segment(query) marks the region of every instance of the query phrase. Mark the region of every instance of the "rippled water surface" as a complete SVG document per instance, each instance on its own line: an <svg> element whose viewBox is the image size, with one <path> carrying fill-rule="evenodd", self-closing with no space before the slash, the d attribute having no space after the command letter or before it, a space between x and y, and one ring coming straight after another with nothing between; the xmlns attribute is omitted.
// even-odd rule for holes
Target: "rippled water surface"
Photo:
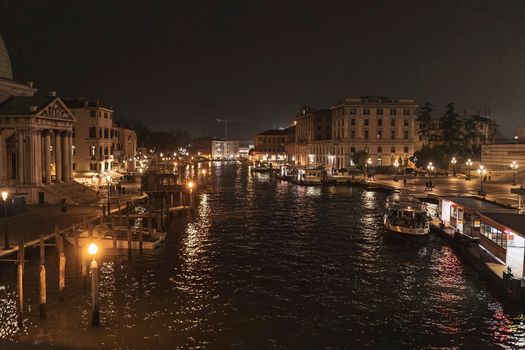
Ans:
<svg viewBox="0 0 525 350"><path fill-rule="evenodd" d="M455 347L464 348L518 347L524 344L522 317L519 310L505 308L475 271L460 261L452 249L435 236L410 244L385 232L381 224L385 194L347 187L327 188L307 188L272 180L262 174L249 175L248 168L234 165L213 166L205 190L201 190L196 198L198 208L194 218L173 222L165 247L128 260L126 255L104 256L101 267L101 328L90 327L90 300L88 284L79 276L72 254L69 250L65 302L57 302L56 257L53 250L48 250L48 320L38 320L37 295L38 291L36 255L28 252L31 261L26 268L26 301L29 308L24 328L18 328L14 314L16 306L15 267L2 264L0 270L0 349L14 343L23 349L30 345L55 345L70 348L250 348L429 348Z"/></svg>

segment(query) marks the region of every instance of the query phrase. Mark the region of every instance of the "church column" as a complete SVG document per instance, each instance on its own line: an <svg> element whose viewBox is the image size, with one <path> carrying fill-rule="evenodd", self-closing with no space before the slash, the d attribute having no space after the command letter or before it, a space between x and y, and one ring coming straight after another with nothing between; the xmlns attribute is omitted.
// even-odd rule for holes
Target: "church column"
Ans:
<svg viewBox="0 0 525 350"><path fill-rule="evenodd" d="M35 131L35 145L34 149L35 155L35 183L39 186L42 182L42 165L41 138L41 132L42 131L39 130Z"/></svg>
<svg viewBox="0 0 525 350"><path fill-rule="evenodd" d="M56 177L56 181L61 183L62 179L62 147L61 136L61 132L56 132L55 135L55 161Z"/></svg>
<svg viewBox="0 0 525 350"><path fill-rule="evenodd" d="M7 160L5 156L5 143L3 135L3 129L0 129L0 184L4 184L6 182L7 178Z"/></svg>
<svg viewBox="0 0 525 350"><path fill-rule="evenodd" d="M74 161L73 152L73 134L71 131L68 135L68 144L70 157L69 158L69 180L72 181L73 179L73 165Z"/></svg>
<svg viewBox="0 0 525 350"><path fill-rule="evenodd" d="M17 163L17 173L16 180L19 185L22 185L24 182L24 134L22 130L17 130L17 147L16 151Z"/></svg>
<svg viewBox="0 0 525 350"><path fill-rule="evenodd" d="M46 131L44 138L44 159L45 183L50 185L51 181L51 135L49 131Z"/></svg>
<svg viewBox="0 0 525 350"><path fill-rule="evenodd" d="M69 177L70 157L69 138L68 133L64 133L61 135L62 147L62 160L63 158L62 178L64 182L69 182Z"/></svg>

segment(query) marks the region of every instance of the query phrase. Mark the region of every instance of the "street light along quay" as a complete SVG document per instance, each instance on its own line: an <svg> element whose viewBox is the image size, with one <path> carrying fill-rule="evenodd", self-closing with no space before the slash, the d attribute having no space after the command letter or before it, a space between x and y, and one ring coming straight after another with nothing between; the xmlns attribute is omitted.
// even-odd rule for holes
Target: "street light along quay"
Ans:
<svg viewBox="0 0 525 350"><path fill-rule="evenodd" d="M432 180L432 171L433 171L435 167L434 167L432 162L429 162L427 166L427 169L429 173L429 189L431 192L433 187Z"/></svg>
<svg viewBox="0 0 525 350"><path fill-rule="evenodd" d="M369 181L371 178L371 172L370 170L372 162L371 158L368 158L367 163L367 176Z"/></svg>
<svg viewBox="0 0 525 350"><path fill-rule="evenodd" d="M465 165L466 163L467 169L467 175L466 180L470 180L471 178L471 167L473 164L473 163L470 158L466 161Z"/></svg>
<svg viewBox="0 0 525 350"><path fill-rule="evenodd" d="M512 185L515 186L516 186L517 181L516 177L517 175L517 171L518 165L516 161L513 161L510 165L510 166L513 171L513 181Z"/></svg>
<svg viewBox="0 0 525 350"><path fill-rule="evenodd" d="M10 249L9 242L8 230L7 225L7 202L8 194L5 190L1 194L2 199L4 204L4 250L6 250Z"/></svg>
<svg viewBox="0 0 525 350"><path fill-rule="evenodd" d="M100 323L99 302L99 296L98 273L98 264L95 257L98 251L98 247L95 243L91 243L88 247L88 252L93 258L90 264L91 279L92 299L92 325L97 327Z"/></svg>
<svg viewBox="0 0 525 350"><path fill-rule="evenodd" d="M483 196L485 195L484 187L483 186L483 181L485 176L487 172L483 165L480 165L477 171L480 176L480 189L479 194Z"/></svg>
<svg viewBox="0 0 525 350"><path fill-rule="evenodd" d="M455 157L452 157L451 162L451 167L453 172L453 176L456 176L455 166L457 162L457 161Z"/></svg>
<svg viewBox="0 0 525 350"><path fill-rule="evenodd" d="M398 181L398 173L399 165L400 165L398 161L399 160L395 160L393 164L395 168L395 175L394 180L397 181Z"/></svg>
<svg viewBox="0 0 525 350"><path fill-rule="evenodd" d="M193 192L194 182L191 180L190 180L187 185L190 192L190 211L193 210Z"/></svg>

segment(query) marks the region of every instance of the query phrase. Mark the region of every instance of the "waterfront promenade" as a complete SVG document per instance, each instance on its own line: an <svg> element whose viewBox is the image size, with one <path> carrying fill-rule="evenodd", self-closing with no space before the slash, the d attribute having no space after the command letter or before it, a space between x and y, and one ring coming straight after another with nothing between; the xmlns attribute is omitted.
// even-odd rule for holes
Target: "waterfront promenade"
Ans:
<svg viewBox="0 0 525 350"><path fill-rule="evenodd" d="M394 181L394 175L376 175L374 181L370 181L369 183L394 189L407 189L417 194L431 194L439 196L452 195L473 195L477 196L480 189L480 182L479 177L473 176L471 180L466 180L464 174L459 174L456 176L432 176L431 180L435 187L430 191L425 191L425 184L429 181L430 177L420 176L415 178L412 176L407 176L406 185L403 181L403 177L399 175L398 181ZM492 181L483 183L484 190L486 191L485 199L506 205L509 205L517 208L518 204L518 196L510 192L511 188L520 187L511 185L512 182L511 175L505 174L492 178Z"/></svg>
<svg viewBox="0 0 525 350"><path fill-rule="evenodd" d="M79 225L83 223L85 218L89 221L101 216L102 214L101 205L107 205L107 197L103 197L100 202L81 205L68 206L67 211L63 213L60 205L29 205L26 212L20 215L7 218L7 227L9 235L9 242L10 246L13 250L3 250L4 244L4 217L0 218L0 257L9 254L18 249L18 244L24 244L39 239L40 235L47 236L53 234L56 226L60 231L73 225ZM127 200L140 198L137 184L125 184L130 191L124 195L111 195L110 199L112 211L116 210L119 202L124 205Z"/></svg>

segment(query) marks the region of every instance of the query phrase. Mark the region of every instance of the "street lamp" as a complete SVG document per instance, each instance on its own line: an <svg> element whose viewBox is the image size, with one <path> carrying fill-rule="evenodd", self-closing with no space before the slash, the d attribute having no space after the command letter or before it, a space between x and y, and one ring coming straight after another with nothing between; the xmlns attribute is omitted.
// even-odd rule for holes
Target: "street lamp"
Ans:
<svg viewBox="0 0 525 350"><path fill-rule="evenodd" d="M466 163L467 169L467 176L466 180L470 180L471 178L471 167L473 163L470 158L466 161L465 165Z"/></svg>
<svg viewBox="0 0 525 350"><path fill-rule="evenodd" d="M516 175L518 174L516 174L518 166L517 162L515 161L513 161L510 165L510 166L513 171L513 186L515 186L517 181L516 180Z"/></svg>
<svg viewBox="0 0 525 350"><path fill-rule="evenodd" d="M193 208L193 192L194 182L190 180L187 185L189 189L190 193L190 210L194 209Z"/></svg>
<svg viewBox="0 0 525 350"><path fill-rule="evenodd" d="M429 173L429 188L431 192L432 190L432 172L435 168L432 162L429 162L427 165L427 169Z"/></svg>
<svg viewBox="0 0 525 350"><path fill-rule="evenodd" d="M452 157L451 162L451 166L453 173L454 176L456 176L455 166L457 162L456 158L454 157Z"/></svg>
<svg viewBox="0 0 525 350"><path fill-rule="evenodd" d="M393 166L394 164L395 170L395 181L399 180L398 179L398 169L400 164L399 164L398 160L395 160Z"/></svg>
<svg viewBox="0 0 525 350"><path fill-rule="evenodd" d="M368 158L367 163L366 161L367 165L367 174L369 180L370 178L370 169L372 162L371 158Z"/></svg>
<svg viewBox="0 0 525 350"><path fill-rule="evenodd" d="M88 247L88 252L91 257L92 255L92 260L90 263L91 280L92 298L92 325L97 327L100 323L99 302L99 294L98 271L98 264L95 257L98 251L98 247L95 243L91 243Z"/></svg>
<svg viewBox="0 0 525 350"><path fill-rule="evenodd" d="M5 191L4 190L1 194L2 199L4 203L4 250L6 250L10 249L9 243L9 239L7 227L7 203L8 193Z"/></svg>
<svg viewBox="0 0 525 350"><path fill-rule="evenodd" d="M484 195L483 181L485 174L486 176L487 171L484 167L483 165L480 165L477 171L480 176L480 194L483 195Z"/></svg>

